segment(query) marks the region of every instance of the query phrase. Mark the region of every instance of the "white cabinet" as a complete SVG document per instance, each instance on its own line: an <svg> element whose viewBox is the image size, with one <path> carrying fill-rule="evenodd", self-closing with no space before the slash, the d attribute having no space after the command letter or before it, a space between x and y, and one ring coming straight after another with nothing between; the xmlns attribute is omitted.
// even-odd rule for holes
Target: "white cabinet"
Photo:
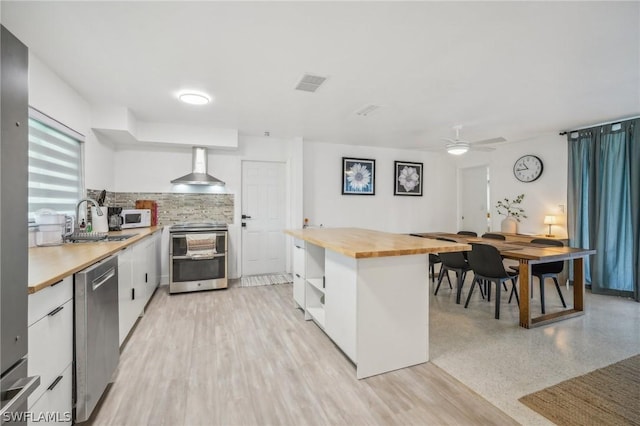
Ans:
<svg viewBox="0 0 640 426"><path fill-rule="evenodd" d="M140 248L144 251L146 257L145 261L144 276L144 283L145 305L148 303L159 284L159 259L158 250L160 233L154 233L151 237L147 238L148 242Z"/></svg>
<svg viewBox="0 0 640 426"><path fill-rule="evenodd" d="M157 269L158 261L157 251L156 247L157 241L156 234L140 242L134 246L134 282L139 283L141 290L141 296L140 307L143 309L150 299L158 285L158 281L159 277Z"/></svg>
<svg viewBox="0 0 640 426"><path fill-rule="evenodd" d="M293 294L295 303L303 309L305 313L305 319L310 320L314 320L320 327L324 328L325 319L324 310L325 288L324 275L324 248L306 242L298 239L294 239L293 266L294 281L293 284Z"/></svg>
<svg viewBox="0 0 640 426"><path fill-rule="evenodd" d="M324 329L325 323L325 279L324 275L325 261L325 251L323 247L308 243L305 246L305 318L314 320L320 327Z"/></svg>
<svg viewBox="0 0 640 426"><path fill-rule="evenodd" d="M136 293L134 302L137 313L141 315L148 299L147 298L148 293L147 289L148 271L147 267L148 261L148 252L152 243L149 237L132 246L133 256L133 283Z"/></svg>
<svg viewBox="0 0 640 426"><path fill-rule="evenodd" d="M39 387L28 397L28 407L33 416L33 420L40 420L37 424L71 424L71 406L72 402L71 377L73 354L73 277L69 276L58 283L30 295L28 300L29 306L28 316L29 320L28 338L29 342L28 363L28 372L30 376L39 375L41 381ZM50 413L59 413L52 418Z"/></svg>
<svg viewBox="0 0 640 426"><path fill-rule="evenodd" d="M121 251L118 256L119 282L119 338L121 346L138 318L143 312L146 305L152 296L159 283L158 267L159 263L158 248L160 233L156 233Z"/></svg>
<svg viewBox="0 0 640 426"><path fill-rule="evenodd" d="M72 366L70 363L65 370L61 373L38 400L29 410L33 414L28 423L29 426L56 425L71 425L72 413Z"/></svg>
<svg viewBox="0 0 640 426"><path fill-rule="evenodd" d="M335 342L352 361L357 362L356 346L357 278L357 262L355 258L338 255L334 252L327 251L325 263L325 291L326 297L325 310L326 314L325 331L330 338Z"/></svg>
<svg viewBox="0 0 640 426"><path fill-rule="evenodd" d="M305 285L304 281L305 277L305 254L304 241L302 240L294 239L293 258L293 295L295 303L304 310L305 304Z"/></svg>
<svg viewBox="0 0 640 426"><path fill-rule="evenodd" d="M140 290L139 285L134 285L133 278L133 262L134 252L131 246L119 251L118 258L118 281L119 301L118 305L119 311L119 343L121 346L138 317L140 312L137 307L136 294L140 297Z"/></svg>

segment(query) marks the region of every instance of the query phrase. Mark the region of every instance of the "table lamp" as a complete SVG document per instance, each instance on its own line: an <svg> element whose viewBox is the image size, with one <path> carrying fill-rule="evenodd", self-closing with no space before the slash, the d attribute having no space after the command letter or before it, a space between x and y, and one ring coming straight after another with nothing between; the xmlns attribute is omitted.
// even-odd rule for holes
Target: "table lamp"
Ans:
<svg viewBox="0 0 640 426"><path fill-rule="evenodd" d="M545 215L544 220L544 224L549 226L549 231L547 235L545 236L549 237L553 237L553 235L551 233L551 226L555 224L556 224L556 217L553 215Z"/></svg>

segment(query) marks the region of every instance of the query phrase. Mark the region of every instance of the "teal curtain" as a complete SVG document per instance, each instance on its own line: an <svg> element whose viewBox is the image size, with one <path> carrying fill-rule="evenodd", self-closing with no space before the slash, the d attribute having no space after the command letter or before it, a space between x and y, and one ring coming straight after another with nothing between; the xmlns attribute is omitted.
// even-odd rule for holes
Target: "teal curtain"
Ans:
<svg viewBox="0 0 640 426"><path fill-rule="evenodd" d="M640 213L640 118L632 122L628 127L628 136L626 140L628 158L627 162L630 166L629 170L631 223L633 252L632 255L632 267L634 283L633 290L633 296L636 301L640 302Z"/></svg>
<svg viewBox="0 0 640 426"><path fill-rule="evenodd" d="M594 293L634 297L639 302L638 279L640 272L640 136L637 130L640 120L636 119L616 124L587 129L569 136L568 199L568 228L571 245L596 249L597 253L586 262L586 281L590 284Z"/></svg>
<svg viewBox="0 0 640 426"><path fill-rule="evenodd" d="M594 151L592 147L595 143L595 133L589 129L578 133L576 140L569 140L568 191L568 232L570 240L570 246L574 247L593 248L591 237L595 228L590 219L595 214L593 210L595 195L593 180L595 175L594 158ZM585 282L591 284L591 256L585 263Z"/></svg>

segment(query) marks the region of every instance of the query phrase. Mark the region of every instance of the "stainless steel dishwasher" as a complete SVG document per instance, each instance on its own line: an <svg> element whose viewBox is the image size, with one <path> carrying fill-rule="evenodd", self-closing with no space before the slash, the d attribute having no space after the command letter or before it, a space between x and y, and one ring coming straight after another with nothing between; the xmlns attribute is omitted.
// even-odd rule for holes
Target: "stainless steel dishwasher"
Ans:
<svg viewBox="0 0 640 426"><path fill-rule="evenodd" d="M75 423L83 422L88 419L110 381L119 361L118 274L117 256L112 256L93 265L75 275L75 402Z"/></svg>

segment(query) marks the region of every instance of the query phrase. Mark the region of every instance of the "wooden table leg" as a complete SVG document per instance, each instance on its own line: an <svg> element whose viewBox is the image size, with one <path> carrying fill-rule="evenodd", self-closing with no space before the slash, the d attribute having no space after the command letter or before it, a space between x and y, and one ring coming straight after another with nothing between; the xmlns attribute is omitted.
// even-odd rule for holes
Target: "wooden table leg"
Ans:
<svg viewBox="0 0 640 426"><path fill-rule="evenodd" d="M585 285L584 276L584 258L580 257L573 260L574 272L574 311L584 311L584 289Z"/></svg>
<svg viewBox="0 0 640 426"><path fill-rule="evenodd" d="M520 326L526 328L530 328L531 323L530 302L530 297L529 293L530 289L531 274L530 267L528 260L521 259L519 262L519 277L520 299L520 303L519 307L520 313Z"/></svg>

